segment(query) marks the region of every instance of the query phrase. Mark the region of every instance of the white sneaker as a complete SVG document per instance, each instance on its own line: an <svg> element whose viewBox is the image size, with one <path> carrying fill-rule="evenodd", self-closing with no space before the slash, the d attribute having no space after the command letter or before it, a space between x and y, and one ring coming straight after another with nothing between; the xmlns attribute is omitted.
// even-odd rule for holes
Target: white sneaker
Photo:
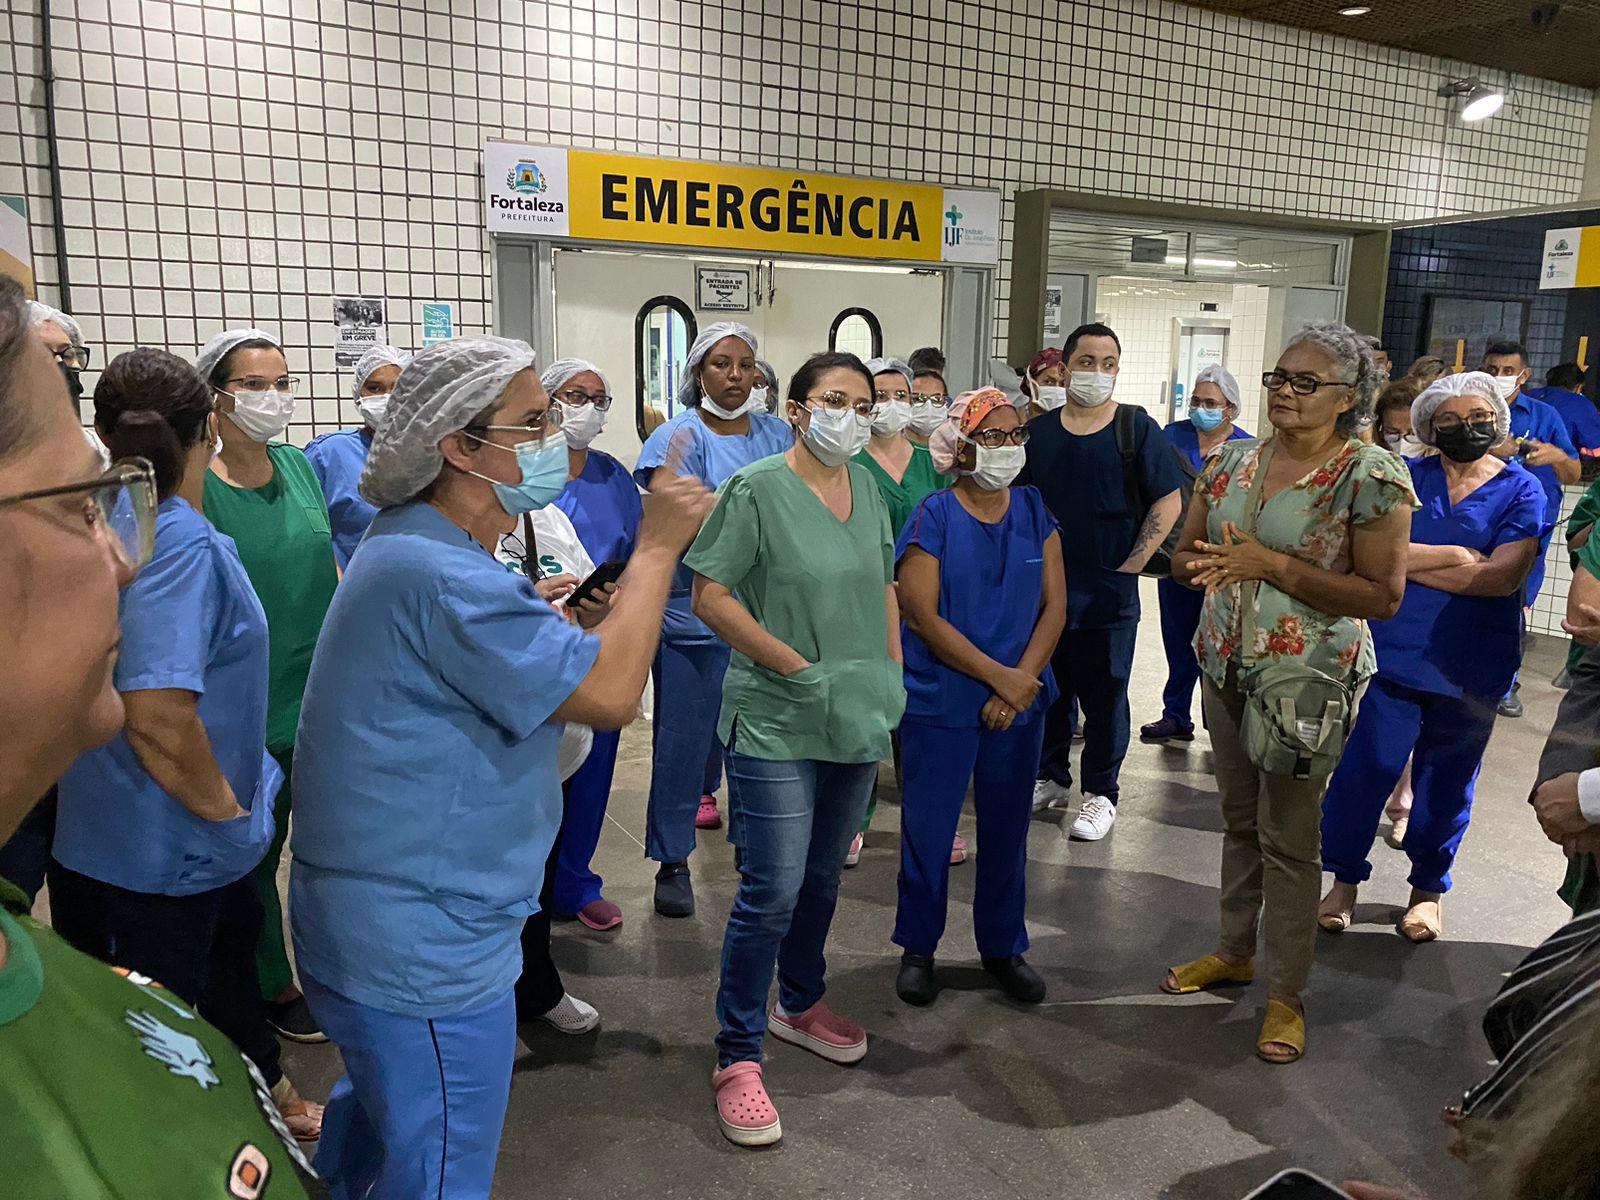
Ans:
<svg viewBox="0 0 1600 1200"><path fill-rule="evenodd" d="M1070 802L1070 790L1051 779L1038 779L1035 784L1032 802L1032 810L1036 813L1048 808L1057 807L1066 807Z"/></svg>
<svg viewBox="0 0 1600 1200"><path fill-rule="evenodd" d="M864 842L864 835L859 832L854 835L848 848L843 864L845 868L852 868L858 865L860 860Z"/></svg>
<svg viewBox="0 0 1600 1200"><path fill-rule="evenodd" d="M1070 833L1073 838L1085 841L1097 841L1103 839L1112 828L1116 818L1116 806L1106 797L1086 793L1079 814L1071 824Z"/></svg>
<svg viewBox="0 0 1600 1200"><path fill-rule="evenodd" d="M564 994L562 1000L551 1009L540 1015L538 1019L549 1024L562 1033L574 1035L586 1033L596 1028L600 1022L600 1015L594 1007L570 994Z"/></svg>

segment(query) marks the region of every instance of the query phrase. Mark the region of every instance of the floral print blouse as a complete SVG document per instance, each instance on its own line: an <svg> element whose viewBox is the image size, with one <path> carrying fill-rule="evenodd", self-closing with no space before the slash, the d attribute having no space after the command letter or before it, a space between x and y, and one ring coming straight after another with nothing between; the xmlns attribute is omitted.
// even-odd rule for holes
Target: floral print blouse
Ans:
<svg viewBox="0 0 1600 1200"><path fill-rule="evenodd" d="M1265 546L1328 570L1349 570L1353 528L1378 520L1402 505L1418 506L1409 472L1401 459L1386 449L1351 438L1335 457L1266 500L1257 519L1256 535ZM1280 661L1292 657L1352 685L1375 673L1376 659L1366 620L1328 615L1262 582L1256 588L1254 662ZM1225 521L1247 529L1262 448L1272 440L1226 442L1209 458L1196 483L1195 499L1207 505L1206 540L1220 542ZM1194 645L1202 671L1220 687L1231 660L1242 670L1248 665L1240 659L1242 595L1250 585L1235 584L1206 595Z"/></svg>

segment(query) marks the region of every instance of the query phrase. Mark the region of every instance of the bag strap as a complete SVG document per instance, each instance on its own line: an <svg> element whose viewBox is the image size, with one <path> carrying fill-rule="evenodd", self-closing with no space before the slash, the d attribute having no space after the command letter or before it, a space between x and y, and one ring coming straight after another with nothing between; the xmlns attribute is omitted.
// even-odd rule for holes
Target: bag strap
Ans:
<svg viewBox="0 0 1600 1200"><path fill-rule="evenodd" d="M1129 405L1119 404L1114 413L1113 427L1116 446L1121 460L1125 500L1129 510L1136 518L1136 526L1141 527L1148 510L1143 495L1142 482L1138 468L1135 435L1137 415L1135 409Z"/></svg>
<svg viewBox="0 0 1600 1200"><path fill-rule="evenodd" d="M524 513L522 517L523 538L527 556L524 562L524 570L528 578L537 580L543 578L537 554L537 549L531 513ZM532 569L528 570L531 562Z"/></svg>
<svg viewBox="0 0 1600 1200"><path fill-rule="evenodd" d="M1255 619L1259 587L1259 581L1253 581L1241 586L1239 602L1241 606L1241 643L1239 650L1241 667L1248 669L1257 661L1253 650L1255 642ZM1250 501L1244 519L1243 530L1255 537L1260 513L1263 506L1267 474L1273 449L1273 439L1266 439L1260 445Z"/></svg>

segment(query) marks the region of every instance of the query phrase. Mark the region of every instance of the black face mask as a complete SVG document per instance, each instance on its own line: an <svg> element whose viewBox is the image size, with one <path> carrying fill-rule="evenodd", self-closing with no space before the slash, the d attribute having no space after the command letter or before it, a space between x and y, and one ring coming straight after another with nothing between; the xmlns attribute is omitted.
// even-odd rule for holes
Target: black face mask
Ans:
<svg viewBox="0 0 1600 1200"><path fill-rule="evenodd" d="M81 369L58 362L58 366L64 378L72 402L76 405L84 391L81 381Z"/></svg>
<svg viewBox="0 0 1600 1200"><path fill-rule="evenodd" d="M1483 457L1500 440L1496 424L1492 422L1467 423L1434 431L1435 443L1442 454L1453 461L1462 464L1472 463Z"/></svg>

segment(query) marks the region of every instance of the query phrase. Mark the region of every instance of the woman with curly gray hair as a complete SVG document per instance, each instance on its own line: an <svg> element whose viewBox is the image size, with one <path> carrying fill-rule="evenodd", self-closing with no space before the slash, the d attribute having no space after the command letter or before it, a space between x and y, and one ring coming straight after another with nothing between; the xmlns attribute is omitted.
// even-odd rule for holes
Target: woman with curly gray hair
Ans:
<svg viewBox="0 0 1600 1200"><path fill-rule="evenodd" d="M1263 374L1271 436L1224 444L1201 472L1173 563L1173 578L1206 592L1195 644L1226 832L1221 873L1221 927L1218 951L1170 970L1161 987L1174 995L1250 980L1263 909L1270 974L1267 1006L1256 1052L1269 1063L1292 1063L1305 1052L1305 1023L1301 999L1313 957L1320 878L1320 806L1332 764L1281 773L1257 741L1243 736L1251 688L1266 680L1265 669L1342 686L1347 700L1377 667L1367 621L1392 617L1404 594L1411 513L1416 502L1407 468L1397 456L1354 436L1363 418L1370 419L1383 376L1365 339L1343 324L1307 325L1284 349L1274 370Z"/></svg>

